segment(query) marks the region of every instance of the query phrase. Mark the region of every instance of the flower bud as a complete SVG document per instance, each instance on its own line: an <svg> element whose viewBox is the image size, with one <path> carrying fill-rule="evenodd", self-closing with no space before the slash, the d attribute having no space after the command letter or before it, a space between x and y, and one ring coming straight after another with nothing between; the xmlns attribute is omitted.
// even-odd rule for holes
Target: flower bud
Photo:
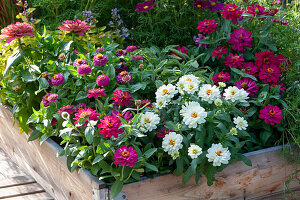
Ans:
<svg viewBox="0 0 300 200"><path fill-rule="evenodd" d="M221 110L217 110L219 111L216 111L216 115L217 115L221 114Z"/></svg>
<svg viewBox="0 0 300 200"><path fill-rule="evenodd" d="M64 60L65 58L65 54L63 53L62 52L59 56L60 61L61 60Z"/></svg>
<svg viewBox="0 0 300 200"><path fill-rule="evenodd" d="M141 69L145 66L142 64L140 64L139 67Z"/></svg>
<svg viewBox="0 0 300 200"><path fill-rule="evenodd" d="M215 105L219 107L223 105L221 104L223 104L221 98L220 100L219 98L215 100L214 103Z"/></svg>
<svg viewBox="0 0 300 200"><path fill-rule="evenodd" d="M181 130L182 128L182 124L178 124L178 129Z"/></svg>
<svg viewBox="0 0 300 200"><path fill-rule="evenodd" d="M140 105L141 107L141 103L142 103L140 99L136 99L138 100L135 100L135 106L139 107Z"/></svg>
<svg viewBox="0 0 300 200"><path fill-rule="evenodd" d="M223 88L226 87L226 83L222 82L220 82L218 83L219 87Z"/></svg>
<svg viewBox="0 0 300 200"><path fill-rule="evenodd" d="M65 112L61 112L63 113L61 115L63 119L68 120L70 117L69 113Z"/></svg>
<svg viewBox="0 0 300 200"><path fill-rule="evenodd" d="M232 129L231 127L230 134L235 135L237 135L237 129L233 127Z"/></svg>

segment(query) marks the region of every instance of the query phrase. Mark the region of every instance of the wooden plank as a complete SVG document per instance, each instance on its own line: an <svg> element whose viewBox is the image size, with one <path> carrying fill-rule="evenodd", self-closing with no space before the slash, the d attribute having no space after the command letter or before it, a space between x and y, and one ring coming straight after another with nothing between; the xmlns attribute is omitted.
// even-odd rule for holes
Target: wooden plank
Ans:
<svg viewBox="0 0 300 200"><path fill-rule="evenodd" d="M44 192L41 193L29 194L21 196L12 197L6 198L3 199L5 200L54 200L53 197L51 197L48 193Z"/></svg>
<svg viewBox="0 0 300 200"><path fill-rule="evenodd" d="M40 193L45 191L39 184L35 183L31 183L31 184L20 185L9 187L4 188L0 188L0 199L4 199L6 198L20 196L28 194Z"/></svg>
<svg viewBox="0 0 300 200"><path fill-rule="evenodd" d="M281 192L283 189L283 185L285 178L285 172L288 174L292 172L292 166L285 161L284 158L278 155L280 150L265 151L264 153L252 154L248 157L252 160L252 167L247 166L241 162L236 162L228 166L224 171L217 174L215 179L219 180L211 186L207 186L206 179L203 175L200 179L199 184L195 184L194 177L183 187L181 177L177 177L171 174L130 184L124 185L122 192L126 193L128 200L142 199L145 200L185 200L228 199L251 199L265 195ZM290 188L298 187L300 185L293 183Z"/></svg>
<svg viewBox="0 0 300 200"><path fill-rule="evenodd" d="M2 179L4 180L0 180L0 189L3 188L4 188L20 185L33 183L37 182L30 176L17 176L17 177Z"/></svg>
<svg viewBox="0 0 300 200"><path fill-rule="evenodd" d="M101 181L87 173L82 173L78 174L78 170L72 173L68 170L66 163L66 158L64 157L57 158L56 156L59 146L50 140L40 145L39 141L27 142L28 137L25 133L20 134L17 125L13 126L13 117L11 112L0 104L0 108L2 115L0 115L0 147L9 155L11 159L24 169L52 196L58 200L72 199L77 200L85 199L84 200L92 199L93 194L92 193L93 189L97 189L105 187Z"/></svg>

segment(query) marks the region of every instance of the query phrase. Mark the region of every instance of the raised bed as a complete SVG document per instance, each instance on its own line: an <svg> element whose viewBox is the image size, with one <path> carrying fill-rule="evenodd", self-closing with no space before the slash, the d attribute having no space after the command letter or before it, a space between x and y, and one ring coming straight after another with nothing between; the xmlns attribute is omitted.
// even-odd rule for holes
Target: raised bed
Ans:
<svg viewBox="0 0 300 200"><path fill-rule="evenodd" d="M283 185L286 176L293 172L293 166L279 154L281 147L274 147L245 154L249 158L252 160L252 167L247 166L241 162L236 162L232 164L223 171L216 175L217 182L211 186L207 186L205 177L201 177L199 184L195 184L193 179L183 187L181 183L181 177L177 177L173 175L166 175L157 177L153 179L146 179L135 183L124 185L122 192L116 199L140 200L163 200L220 199L282 199ZM12 113L4 106L0 105L0 146L18 165L35 178L37 182L43 186L48 193L58 200L72 199L81 200L97 199L105 200L109 199L109 189L105 187L105 184L85 170L83 173L69 172L66 163L66 157L56 158L57 151L62 148L50 139L40 145L39 141L27 142L28 135L19 132L19 127L14 124ZM290 190L300 190L299 184L295 183L290 183Z"/></svg>

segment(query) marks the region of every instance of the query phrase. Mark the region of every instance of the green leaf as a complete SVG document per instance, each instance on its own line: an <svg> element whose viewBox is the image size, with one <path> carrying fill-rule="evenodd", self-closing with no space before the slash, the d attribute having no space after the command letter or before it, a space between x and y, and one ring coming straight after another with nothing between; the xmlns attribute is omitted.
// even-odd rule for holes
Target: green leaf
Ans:
<svg viewBox="0 0 300 200"><path fill-rule="evenodd" d="M24 71L26 72L22 73L22 77L25 83L26 82L32 82L36 80L36 77L32 75L29 71Z"/></svg>
<svg viewBox="0 0 300 200"><path fill-rule="evenodd" d="M182 174L183 172L183 159L181 158L177 158L176 161L176 168L177 166L176 171L176 175L178 176Z"/></svg>
<svg viewBox="0 0 300 200"><path fill-rule="evenodd" d="M93 165L99 162L104 159L104 156L102 155L97 155L93 161L92 165L93 163Z"/></svg>
<svg viewBox="0 0 300 200"><path fill-rule="evenodd" d="M256 77L253 76L243 72L241 70L234 68L231 67L230 69L234 72L242 76L243 77L247 77L253 79L255 81L257 81Z"/></svg>
<svg viewBox="0 0 300 200"><path fill-rule="evenodd" d="M85 92L84 91L80 91L77 95L75 101L78 101L86 98L87 97Z"/></svg>
<svg viewBox="0 0 300 200"><path fill-rule="evenodd" d="M49 85L48 81L44 78L40 78L39 81L39 91L41 91L48 88L49 86Z"/></svg>
<svg viewBox="0 0 300 200"><path fill-rule="evenodd" d="M117 180L116 180L112 186L110 191L111 197L112 198L118 197L117 196L121 191L123 187L123 181L122 183L119 179Z"/></svg>
<svg viewBox="0 0 300 200"><path fill-rule="evenodd" d="M251 160L242 154L238 154L237 157L238 159L242 161L247 165L251 167L252 165L252 164Z"/></svg>
<svg viewBox="0 0 300 200"><path fill-rule="evenodd" d="M19 50L15 52L7 59L6 67L4 71L3 75L5 78L8 74L8 70L9 72L10 67L18 63L25 54L23 51L19 51Z"/></svg>
<svg viewBox="0 0 300 200"><path fill-rule="evenodd" d="M89 144L92 144L93 140L94 131L94 127L87 127L85 130L85 135L86 139Z"/></svg>
<svg viewBox="0 0 300 200"><path fill-rule="evenodd" d="M28 141L32 141L38 138L43 135L43 133L39 131L35 130L31 133L31 134L28 139Z"/></svg>
<svg viewBox="0 0 300 200"><path fill-rule="evenodd" d="M38 123L39 122L39 118L35 113L31 115L27 121L27 124L32 123Z"/></svg>
<svg viewBox="0 0 300 200"><path fill-rule="evenodd" d="M134 85L131 86L130 89L132 93L133 93L141 89L144 90L146 88L147 84L146 82L141 82L143 83L138 83Z"/></svg>
<svg viewBox="0 0 300 200"><path fill-rule="evenodd" d="M158 172L158 168L155 166L146 162L145 164L144 162L145 167L153 171Z"/></svg>
<svg viewBox="0 0 300 200"><path fill-rule="evenodd" d="M148 150L144 153L144 154L146 158L150 158L157 150L157 148L152 148Z"/></svg>
<svg viewBox="0 0 300 200"><path fill-rule="evenodd" d="M193 174L193 171L191 167L190 166L184 174L182 180L182 184L185 185L191 178Z"/></svg>
<svg viewBox="0 0 300 200"><path fill-rule="evenodd" d="M216 180L214 176L217 171L216 167L215 167L211 165L207 167L203 172L207 178L207 182L208 186L210 186L214 183L212 182Z"/></svg>
<svg viewBox="0 0 300 200"><path fill-rule="evenodd" d="M268 140L272 134L273 133L269 131L265 131L260 134L261 141L262 139L263 144L266 144Z"/></svg>

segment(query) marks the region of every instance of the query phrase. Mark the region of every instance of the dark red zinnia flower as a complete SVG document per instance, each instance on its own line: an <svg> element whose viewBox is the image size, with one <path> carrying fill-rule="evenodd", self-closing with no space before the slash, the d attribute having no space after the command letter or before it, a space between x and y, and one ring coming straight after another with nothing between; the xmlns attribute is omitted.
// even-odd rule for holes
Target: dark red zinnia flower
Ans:
<svg viewBox="0 0 300 200"><path fill-rule="evenodd" d="M194 4L194 8L201 10L202 9L206 8L208 6L208 2L206 1L199 0L195 0Z"/></svg>
<svg viewBox="0 0 300 200"><path fill-rule="evenodd" d="M268 66L273 65L277 65L278 63L278 62L275 58L274 53L270 51L265 51L261 52L255 53L255 55L257 58L255 61L255 65L259 68L260 68L266 65Z"/></svg>
<svg viewBox="0 0 300 200"><path fill-rule="evenodd" d="M241 53L240 55L236 54L234 55L231 53L230 55L225 57L224 64L230 67L237 68L242 68L244 59L243 60L243 56Z"/></svg>
<svg viewBox="0 0 300 200"><path fill-rule="evenodd" d="M113 97L111 99L113 100L114 106L120 106L121 108L125 106L130 106L131 104L132 98L133 100L131 93L130 95L127 91L117 90L113 93Z"/></svg>
<svg viewBox="0 0 300 200"><path fill-rule="evenodd" d="M280 76L281 76L280 71L278 67L274 65L271 65L269 66L266 65L261 68L260 67L259 78L263 80L266 84L271 83L278 83Z"/></svg>
<svg viewBox="0 0 300 200"><path fill-rule="evenodd" d="M238 21L240 17L242 14L242 9L240 8L238 8L238 6L234 4L228 4L223 7L223 11L221 12L222 16L222 17L226 18L226 20Z"/></svg>
<svg viewBox="0 0 300 200"><path fill-rule="evenodd" d="M250 96L254 96L255 94L256 93L257 93L259 89L256 83L256 82L249 78L244 78L240 79L241 80L235 82L235 86L240 89L243 88Z"/></svg>
<svg viewBox="0 0 300 200"><path fill-rule="evenodd" d="M255 66L253 62L245 62L247 63L243 63L242 68L243 69L245 70L245 73L249 74L255 77L259 76L258 75L258 69L256 65Z"/></svg>
<svg viewBox="0 0 300 200"><path fill-rule="evenodd" d="M229 44L233 44L233 45L232 49L237 50L243 52L247 51L245 47L252 47L252 42L253 38L251 36L252 33L246 29L240 28L234 30L234 33L230 34L230 38L231 37L228 42Z"/></svg>
<svg viewBox="0 0 300 200"><path fill-rule="evenodd" d="M221 58L223 54L227 54L228 52L228 51L225 47L221 46L218 47L214 49L213 48L212 57L217 57L217 59Z"/></svg>
<svg viewBox="0 0 300 200"><path fill-rule="evenodd" d="M228 75L230 74L226 72L226 73L221 72L219 73L215 73L212 79L217 84L220 82L225 82L223 83L230 82L230 78L232 78Z"/></svg>
<svg viewBox="0 0 300 200"><path fill-rule="evenodd" d="M154 1L152 0L148 1L146 1L140 4L137 4L137 9L134 11L139 12L148 12L151 8L152 10L152 7L156 4L152 2Z"/></svg>
<svg viewBox="0 0 300 200"><path fill-rule="evenodd" d="M251 4L250 8L249 6L248 9L247 13L252 15L254 16L263 15L267 15L267 11L266 13L265 8L264 6L261 6L257 4L253 5L255 4Z"/></svg>
<svg viewBox="0 0 300 200"><path fill-rule="evenodd" d="M276 123L280 124L282 118L282 112L280 108L276 106L268 105L263 108L263 109L258 112L260 112L259 117L265 121L265 123L271 123L269 124L274 125Z"/></svg>
<svg viewBox="0 0 300 200"><path fill-rule="evenodd" d="M216 31L217 29L217 24L216 24L214 19L204 19L204 20L199 22L198 25L199 25L198 28L200 33L206 34L206 33L210 34Z"/></svg>

